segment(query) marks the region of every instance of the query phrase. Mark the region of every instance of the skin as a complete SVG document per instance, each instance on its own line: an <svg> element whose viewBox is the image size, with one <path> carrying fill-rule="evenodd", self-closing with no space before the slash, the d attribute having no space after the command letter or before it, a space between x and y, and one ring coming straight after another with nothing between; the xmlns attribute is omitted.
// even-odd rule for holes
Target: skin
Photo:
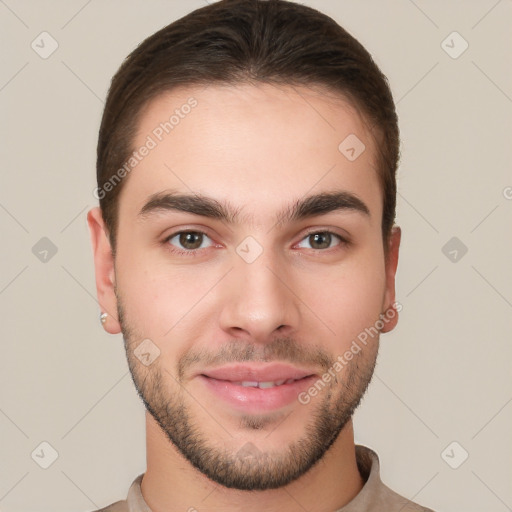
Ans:
<svg viewBox="0 0 512 512"><path fill-rule="evenodd" d="M382 195L375 166L375 145L362 118L347 100L304 87L260 85L217 86L176 89L151 101L141 117L133 148L138 148L161 122L193 96L199 104L130 172L120 196L116 260L98 207L87 214L94 252L98 298L102 310L110 313L104 327L111 334L123 333L129 366L137 389L146 406L147 469L140 489L153 512L198 510L295 512L298 508L321 512L332 512L351 501L364 485L357 469L351 416L369 382L378 352L378 338L371 340L333 380L305 405L297 401L266 414L242 412L213 395L196 375L213 361L287 361L322 375L337 357L349 349L352 341L395 303L395 277L400 239L400 228L393 228L386 257L381 229ZM139 212L154 194L170 190L185 194L196 194L224 201L240 212L238 222L231 223L185 212L163 211L142 217ZM366 205L370 214L345 209L276 224L276 214L307 195L336 190L350 192ZM337 148L349 134L356 134L367 148L355 161L349 161ZM184 230L207 233L187 255L171 251L187 249L174 234ZM160 350L157 358L146 367L133 352L145 338ZM245 261L235 249L250 235L263 251L252 263ZM344 244L335 236L318 240L309 235L329 231L349 240ZM301 441L305 447L297 461L288 455ZM382 333L394 329L398 314L383 327ZM249 446L254 450L249 459L242 458L240 450ZM269 484L271 478L284 480L274 489ZM206 475L218 471L221 466L228 472L222 476ZM191 463L194 452L202 460Z"/></svg>

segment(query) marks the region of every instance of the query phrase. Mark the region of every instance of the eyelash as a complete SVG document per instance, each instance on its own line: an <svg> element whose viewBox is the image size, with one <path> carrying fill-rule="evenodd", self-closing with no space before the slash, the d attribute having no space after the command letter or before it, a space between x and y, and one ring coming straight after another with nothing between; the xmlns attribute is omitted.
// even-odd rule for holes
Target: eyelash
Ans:
<svg viewBox="0 0 512 512"><path fill-rule="evenodd" d="M198 230L181 230L173 233L165 238L162 242L171 253L181 256L194 257L199 256L201 249L179 249L169 243L171 239L172 239L178 235L189 233L199 234L204 235L209 238L206 232ZM338 250L343 247L346 247L350 245L350 241L337 233L329 230L312 230L314 231L307 232L299 242L299 243L314 234L330 234L339 240L339 244L333 247L330 247L326 249L311 249L312 251L319 252L326 252L333 249Z"/></svg>

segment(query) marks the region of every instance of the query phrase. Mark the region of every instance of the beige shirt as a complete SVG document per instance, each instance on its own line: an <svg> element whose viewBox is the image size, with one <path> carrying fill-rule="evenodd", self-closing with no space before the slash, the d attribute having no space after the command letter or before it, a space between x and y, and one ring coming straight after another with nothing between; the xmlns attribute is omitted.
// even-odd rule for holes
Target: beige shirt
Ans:
<svg viewBox="0 0 512 512"><path fill-rule="evenodd" d="M345 506L333 512L433 512L432 510L414 503L399 495L383 484L380 478L379 461L377 454L369 448L356 444L356 457L359 470L364 480L365 484L359 494ZM144 473L134 480L129 490L127 500L119 501L94 512L151 512L141 493L141 483Z"/></svg>

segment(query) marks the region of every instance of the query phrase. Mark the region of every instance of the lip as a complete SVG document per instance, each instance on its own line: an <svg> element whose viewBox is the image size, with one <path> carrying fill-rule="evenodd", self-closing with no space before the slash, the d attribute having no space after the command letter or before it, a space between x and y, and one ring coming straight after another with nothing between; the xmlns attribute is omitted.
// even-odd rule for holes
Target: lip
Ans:
<svg viewBox="0 0 512 512"><path fill-rule="evenodd" d="M208 370L201 372L201 374L214 379L234 382L245 381L256 381L261 382L293 379L297 380L314 374L314 372L309 370L295 367L288 364L280 363L262 364L234 364Z"/></svg>
<svg viewBox="0 0 512 512"><path fill-rule="evenodd" d="M274 364L262 366L252 365L243 365L239 364L208 370L196 376L210 393L221 399L235 409L247 413L262 413L277 410L297 401L299 394L310 386L319 377L310 371L283 364ZM270 388L246 387L239 385L241 381L260 382L276 381L294 379L294 381Z"/></svg>

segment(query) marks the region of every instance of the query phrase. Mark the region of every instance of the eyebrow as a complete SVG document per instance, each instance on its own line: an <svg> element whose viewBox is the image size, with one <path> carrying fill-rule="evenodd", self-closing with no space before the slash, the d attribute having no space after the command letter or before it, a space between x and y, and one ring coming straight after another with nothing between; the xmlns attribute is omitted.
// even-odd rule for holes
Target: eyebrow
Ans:
<svg viewBox="0 0 512 512"><path fill-rule="evenodd" d="M176 211L189 213L222 221L228 224L235 224L241 221L241 208L234 208L229 202L222 202L213 198L194 194L184 194L173 192L162 192L151 195L138 214L140 218L147 218L168 211ZM336 191L332 192L324 192L307 196L297 200L276 215L275 222L279 224L294 222L315 216L324 215L337 211L357 212L364 216L370 217L370 211L366 204L354 194L347 191ZM243 220L250 221L245 215Z"/></svg>

